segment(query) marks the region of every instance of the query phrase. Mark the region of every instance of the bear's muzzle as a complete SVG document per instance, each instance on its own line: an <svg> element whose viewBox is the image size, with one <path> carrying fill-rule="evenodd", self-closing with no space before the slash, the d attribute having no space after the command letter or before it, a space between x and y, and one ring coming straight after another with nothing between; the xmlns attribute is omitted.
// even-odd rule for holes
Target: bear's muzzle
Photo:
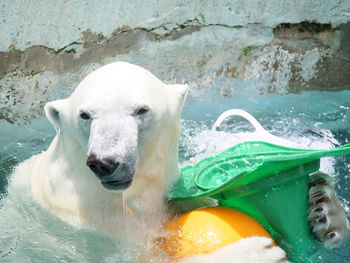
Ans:
<svg viewBox="0 0 350 263"><path fill-rule="evenodd" d="M131 184L133 180L134 173L132 167L128 167L128 165L115 161L109 158L99 158L93 153L88 156L87 165L90 169L101 182L104 187L109 190L114 190L114 191L127 189Z"/></svg>

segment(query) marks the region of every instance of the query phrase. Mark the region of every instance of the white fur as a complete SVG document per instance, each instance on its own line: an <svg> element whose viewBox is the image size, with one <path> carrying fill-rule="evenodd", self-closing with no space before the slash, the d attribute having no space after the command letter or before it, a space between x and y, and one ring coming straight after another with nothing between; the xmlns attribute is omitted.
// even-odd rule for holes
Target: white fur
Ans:
<svg viewBox="0 0 350 263"><path fill-rule="evenodd" d="M141 229L141 234L148 230L149 225L159 225L159 220L166 212L165 193L179 174L178 159L178 140L180 133L180 116L187 89L186 85L166 85L149 72L140 67L122 62L117 62L103 67L87 76L69 98L48 103L45 108L47 116L57 130L57 134L47 151L35 156L19 165L14 174L13 184L26 181L26 177L30 177L31 190L34 197L44 208L71 224L79 226L88 226L114 233L130 235L129 231ZM207 255L201 255L186 259L181 262L277 262L285 258L285 252L277 247L270 247L271 240L260 237L247 238ZM87 157L92 151L100 157L112 157L117 161L124 162L135 169L134 179L130 187L123 191L111 191L104 188L101 183L86 164ZM236 134L232 144L249 140L264 140L298 148L298 145L280 139L266 132L252 116L241 111L234 110L223 115L216 124L215 129L225 117L232 115L240 115L248 119L256 129L255 133L243 134ZM150 112L145 116L136 116L134 113L137 108L144 105L150 108ZM91 120L84 121L79 116L81 112L88 112L91 116Z"/></svg>
<svg viewBox="0 0 350 263"><path fill-rule="evenodd" d="M42 206L64 220L78 226L88 225L97 228L115 232L121 231L129 220L123 210L128 205L134 212L144 215L157 215L165 211L164 197L168 187L179 173L178 162L178 139L180 132L180 116L186 92L187 85L165 85L149 72L140 67L126 63L118 62L103 67L87 76L69 98L48 103L45 108L47 116L57 130L57 134L47 151L33 157L18 167L14 175L14 180L20 180L21 177L30 175L31 189L33 196ZM124 192L106 190L85 163L91 149L101 155L109 155L135 163L136 171L132 185ZM145 104L151 108L149 115L143 118L133 115L134 108ZM93 121L82 121L78 115L82 111L89 111ZM22 172L26 164L26 173Z"/></svg>
<svg viewBox="0 0 350 263"><path fill-rule="evenodd" d="M196 256L184 259L179 262L182 263L218 263L216 262L225 263L257 263L255 262L264 263L287 262L286 255L284 251L278 247L272 245L272 240L268 238L264 237L252 237L242 239L232 244L217 250L211 254L201 255Z"/></svg>

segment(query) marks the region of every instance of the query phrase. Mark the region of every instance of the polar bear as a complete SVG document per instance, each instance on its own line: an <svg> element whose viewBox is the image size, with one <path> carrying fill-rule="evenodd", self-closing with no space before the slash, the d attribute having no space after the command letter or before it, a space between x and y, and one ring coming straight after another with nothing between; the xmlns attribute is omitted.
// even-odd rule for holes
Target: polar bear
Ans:
<svg viewBox="0 0 350 263"><path fill-rule="evenodd" d="M46 116L56 129L57 133L47 151L32 157L18 166L14 174L14 178L29 177L32 196L47 210L73 225L80 226L87 226L130 237L130 231L143 232L152 225L158 225L167 211L166 193L180 172L178 162L178 141L181 129L180 118L187 90L187 85L166 85L149 72L141 67L123 62L116 62L102 67L88 75L78 86L69 98L50 102L45 107ZM277 262L285 257L283 250L276 247L270 248L271 241L261 237L254 237L245 239L222 249L211 255L200 257L200 261L231 262L255 262L259 258L261 262ZM199 258L195 257L184 260L198 262ZM219 261L220 256L225 258ZM139 231L140 226L144 231Z"/></svg>
<svg viewBox="0 0 350 263"><path fill-rule="evenodd" d="M69 98L48 103L45 107L46 116L58 132L47 151L33 157L21 165L15 173L20 174L23 169L30 172L30 183L33 196L42 206L64 220L78 226L88 225L108 230L122 228L118 223L123 215L123 199L135 211L144 214L162 214L165 210L164 197L168 187L179 174L178 159L178 140L180 133L180 116L187 89L187 85L165 85L149 72L140 67L126 63L119 62L102 67L86 77Z"/></svg>

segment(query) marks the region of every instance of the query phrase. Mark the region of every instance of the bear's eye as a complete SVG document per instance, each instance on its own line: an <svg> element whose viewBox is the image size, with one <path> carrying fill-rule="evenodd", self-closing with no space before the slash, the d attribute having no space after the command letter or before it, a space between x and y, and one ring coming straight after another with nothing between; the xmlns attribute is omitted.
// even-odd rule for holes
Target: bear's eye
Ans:
<svg viewBox="0 0 350 263"><path fill-rule="evenodd" d="M135 115L144 115L148 113L149 112L149 108L146 106L144 106L140 108L135 111Z"/></svg>
<svg viewBox="0 0 350 263"><path fill-rule="evenodd" d="M81 112L79 116L80 116L81 119L85 120L89 120L91 118L89 114L85 112Z"/></svg>

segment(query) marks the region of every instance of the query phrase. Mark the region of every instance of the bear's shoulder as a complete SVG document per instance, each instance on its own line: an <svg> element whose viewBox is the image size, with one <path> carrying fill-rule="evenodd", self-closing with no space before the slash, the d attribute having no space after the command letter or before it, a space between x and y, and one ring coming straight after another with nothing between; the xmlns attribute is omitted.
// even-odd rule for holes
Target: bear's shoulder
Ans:
<svg viewBox="0 0 350 263"><path fill-rule="evenodd" d="M30 180L32 173L34 167L40 155L44 154L42 153L32 156L32 157L17 165L15 168L10 182L11 186L16 188L16 189L20 187L27 186L27 188L30 184Z"/></svg>

